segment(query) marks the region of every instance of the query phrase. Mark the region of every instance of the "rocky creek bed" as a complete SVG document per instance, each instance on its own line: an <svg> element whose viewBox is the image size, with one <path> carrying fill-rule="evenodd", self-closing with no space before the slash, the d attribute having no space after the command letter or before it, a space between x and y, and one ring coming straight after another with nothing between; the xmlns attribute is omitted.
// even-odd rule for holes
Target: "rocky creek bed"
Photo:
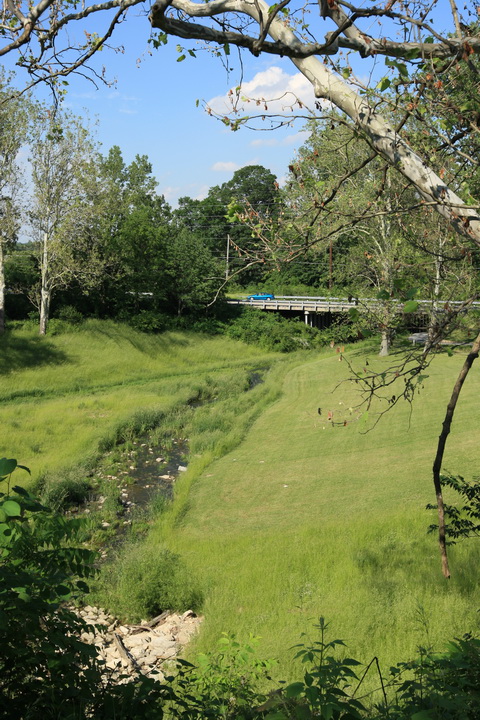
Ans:
<svg viewBox="0 0 480 720"><path fill-rule="evenodd" d="M165 665L174 660L197 632L203 619L190 610L180 614L167 611L154 619L133 625L124 625L100 608L88 605L74 610L88 625L96 626L94 630L82 633L81 640L95 645L100 659L104 661L107 672L115 679L122 677L126 683L132 675L142 674L163 680Z"/></svg>

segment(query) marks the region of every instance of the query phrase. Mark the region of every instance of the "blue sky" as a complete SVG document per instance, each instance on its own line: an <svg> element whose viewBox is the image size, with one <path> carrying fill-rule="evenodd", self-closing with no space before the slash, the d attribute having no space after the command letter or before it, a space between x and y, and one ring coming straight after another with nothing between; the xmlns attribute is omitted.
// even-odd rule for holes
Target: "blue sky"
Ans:
<svg viewBox="0 0 480 720"><path fill-rule="evenodd" d="M85 78L71 77L66 104L72 112L98 120L98 138L105 154L112 145L119 145L128 163L138 154L146 154L151 161L160 192L174 206L180 196L203 198L210 187L229 180L236 169L249 164L260 164L270 169L282 182L296 150L307 136L302 131L305 121L298 120L293 127L272 131L255 131L244 128L234 133L217 120L208 116L202 106L202 101L208 102L220 112L228 90L239 83L238 65L229 76L219 59L200 49L195 59L187 54L184 62L178 62L177 38L170 38L167 45L155 50L149 45L150 25L146 15L146 5L130 9L127 19L114 33L112 43L124 48L123 52L105 50L95 56L93 64L99 73L105 64L107 78L117 80L114 87L99 85L98 90ZM314 100L312 87L295 69L289 60L266 56L255 58L246 51L243 55L243 80L249 95L276 97L291 89L305 103L311 106ZM74 41L84 40L83 28L71 26L67 30ZM379 59L372 73L377 79L383 75L383 60ZM269 109L280 109L294 97L288 94L282 102L269 105ZM358 69L365 79L371 70L364 59ZM194 49L198 47L194 42L185 41L186 46ZM365 29L378 33L377 26ZM92 25L91 31L101 29ZM232 61L236 51L232 47ZM100 23L95 17L92 23Z"/></svg>
<svg viewBox="0 0 480 720"><path fill-rule="evenodd" d="M97 68L104 64L107 78L116 78L115 87L96 87L85 79L70 77L66 105L73 113L98 119L97 135L105 154L112 145L119 145L128 163L138 154L148 155L158 182L158 190L174 206L179 197L187 195L194 198L203 198L210 187L229 180L236 169L249 164L260 164L270 169L281 181L296 150L306 136L301 131L305 121L298 121L294 127L268 132L242 129L234 133L204 111L201 101L213 101L214 107L219 107L225 94L238 83L238 72L227 73L220 60L199 49L196 59L188 55L183 62L178 62L177 40L171 37L167 45L155 50L149 46L150 27L146 17L140 17L133 12L117 32L116 43L124 45L124 52L102 51L94 62ZM253 95L269 92L280 93L290 85L303 97L313 101L313 89L289 62L274 58L255 58L244 54L244 79Z"/></svg>

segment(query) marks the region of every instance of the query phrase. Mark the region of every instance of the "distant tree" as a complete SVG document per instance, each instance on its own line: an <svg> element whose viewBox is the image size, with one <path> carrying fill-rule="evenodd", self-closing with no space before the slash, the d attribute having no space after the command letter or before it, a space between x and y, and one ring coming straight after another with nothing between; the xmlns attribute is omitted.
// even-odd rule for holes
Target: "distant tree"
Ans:
<svg viewBox="0 0 480 720"><path fill-rule="evenodd" d="M68 286L74 278L80 278L87 282L91 279L95 260L91 245L85 238L93 239L89 235L89 228L92 217L92 206L90 201L96 176L95 147L89 132L84 126L84 120L74 116L41 110L41 114L37 120L38 135L31 147L31 155L33 194L33 205L30 215L31 233L38 245L40 276L40 285L37 297L37 302L40 314L40 334L46 334L52 295L57 289Z"/></svg>
<svg viewBox="0 0 480 720"><path fill-rule="evenodd" d="M186 313L201 315L220 296L219 289L221 281L222 266L212 255L209 250L198 237L184 229L171 234L168 242L165 273L166 294L169 307L178 317Z"/></svg>
<svg viewBox="0 0 480 720"><path fill-rule="evenodd" d="M0 335L5 331L5 254L15 245L20 227L20 219L19 194L22 184L22 174L18 164L18 154L21 147L25 142L28 122L28 114L29 100L13 100L5 102L11 91L6 77L0 74Z"/></svg>
<svg viewBox="0 0 480 720"><path fill-rule="evenodd" d="M242 205L247 204L263 215L274 212L279 200L278 186L276 177L271 171L260 165L250 165L235 171L231 179L219 186L213 186L205 199L200 201L182 197L175 215L179 224L195 233L207 246L214 255L224 262L224 276L236 271L240 271L236 278L239 283L246 285L252 282L258 282L263 276L264 272L263 268L249 268L242 271L248 264L248 258L242 253L252 242L251 233L245 228L231 222L227 216L229 205L234 201ZM229 257L229 268L227 268L227 253Z"/></svg>
<svg viewBox="0 0 480 720"><path fill-rule="evenodd" d="M138 156L127 166L119 146L113 146L100 163L101 190L95 201L99 223L98 235L100 239L101 251L107 264L100 292L99 302L107 312L120 313L128 308L133 312L138 311L142 295L147 293L151 296L150 305L157 306L165 300L165 262L166 244L170 230L171 209L163 197L156 194L157 181L153 175L151 163L146 155Z"/></svg>

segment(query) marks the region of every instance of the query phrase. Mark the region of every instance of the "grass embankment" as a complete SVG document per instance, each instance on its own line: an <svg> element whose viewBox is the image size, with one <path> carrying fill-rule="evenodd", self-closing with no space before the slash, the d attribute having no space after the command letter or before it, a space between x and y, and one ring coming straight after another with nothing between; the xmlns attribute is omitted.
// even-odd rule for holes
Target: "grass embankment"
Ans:
<svg viewBox="0 0 480 720"><path fill-rule="evenodd" d="M410 419L410 407L400 406L385 416L372 432L361 435L359 422L332 428L325 418L329 410L343 417L357 400L355 385L348 383L331 392L348 370L333 351L289 360L269 373L268 382L244 393L248 369L278 359L232 341L177 334L146 336L114 324L90 322L81 331L43 340L17 332L3 342L0 386L2 434L0 453L15 457L34 470L34 480L40 474L90 462L116 439L163 420L160 434L178 429L190 440L190 466L176 486L176 501L138 547L118 565L123 583L105 584L112 604L130 612L131 569L143 561L147 569L162 547L181 554L204 592L206 620L197 649L211 649L222 631L232 631L245 638L250 633L262 635L261 655L281 658L281 676L289 675L289 649L322 613L332 624L332 633L347 640L352 654L367 661L376 653L384 666L412 656L418 643L435 643L478 627L479 594L477 588L479 551L472 540L452 550L452 580L447 583L441 577L435 539L424 532L434 518L423 509L432 498L431 464L445 406L460 365L461 355L437 357ZM464 389L447 450L444 467L465 475L476 473L479 377L474 369ZM181 408L189 399L215 395L217 400L184 414Z"/></svg>
<svg viewBox="0 0 480 720"><path fill-rule="evenodd" d="M479 549L473 539L451 550L452 578L448 583L441 576L435 536L425 534L436 514L425 512L425 503L434 501L431 467L446 404L463 357L440 356L433 362L425 388L416 399L412 416L406 403L387 414L371 432L361 435L359 423L351 422L345 427L333 427L326 420L327 411L349 418L348 408L358 400L355 384L347 383L331 394L341 377L347 377L347 368L332 351L291 370L284 381L282 397L262 414L238 448L209 464L192 485L188 476L181 480L188 489L188 505L180 498L182 511L165 516L148 541L151 548L161 540L186 560L206 591L205 624L196 649L211 649L222 631L233 631L244 638L250 633L262 636L261 655L281 657L281 675L289 675L289 649L321 614L331 622L333 636L345 638L354 657L368 661L377 654L384 667L414 655L418 644L439 644L457 634L478 629L479 592L477 588ZM469 477L478 468L478 397L480 378L475 369L466 382L445 457L445 468Z"/></svg>
<svg viewBox="0 0 480 720"><path fill-rule="evenodd" d="M18 330L3 336L0 357L0 421L2 428L0 454L15 458L32 469L32 484L46 475L51 476L79 466L83 469L92 467L99 455L120 439L131 437L154 425L177 408L198 397L207 396L220 383L226 392L235 395L245 389L250 369L259 366L268 366L274 356L237 342L222 338L211 338L185 333L166 333L159 336L145 335L113 322L87 321L78 329L52 337L40 338L33 332ZM25 475L23 484L30 483Z"/></svg>

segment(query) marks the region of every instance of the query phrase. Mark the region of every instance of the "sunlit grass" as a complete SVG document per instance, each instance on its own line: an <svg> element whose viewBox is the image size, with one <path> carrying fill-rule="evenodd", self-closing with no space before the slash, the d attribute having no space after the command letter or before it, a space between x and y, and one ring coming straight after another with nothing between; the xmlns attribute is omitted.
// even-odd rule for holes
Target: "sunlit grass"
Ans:
<svg viewBox="0 0 480 720"><path fill-rule="evenodd" d="M163 415L208 391L211 378L225 373L224 383L232 382L232 389L247 382L248 367L270 362L266 354L237 342L221 338L211 338L185 333L168 333L157 336L139 333L126 326L109 322L89 321L80 330L40 339L33 332L17 331L8 334L2 339L0 389L0 419L2 430L0 441L0 454L15 457L31 468L33 482L46 473L54 473L64 467L91 464L101 451L117 440L129 425L140 431L143 417L149 417L151 426Z"/></svg>
<svg viewBox="0 0 480 720"><path fill-rule="evenodd" d="M239 447L210 464L189 488L187 509L169 530L164 524L158 533L200 573L206 590L206 624L197 647L210 648L221 631L232 630L246 637L250 632L262 635L265 654L281 655L284 672L289 672L287 648L322 614L333 624L332 633L345 639L355 655L367 661L377 653L386 665L412 656L418 644L438 644L456 634L478 629L480 597L477 587L479 551L473 540L452 550L452 581L446 582L441 575L435 536L426 535L426 528L435 518L424 506L435 499L430 471L445 409L462 357L438 357L429 371L430 377L411 410L407 404L396 407L368 434L347 410L357 402L356 386L347 382L331 393L348 369L331 353L292 369L284 380L281 397L263 412ZM468 476L477 472L478 376L474 371L465 387L445 456L445 468ZM326 420L329 409L338 417L354 419L345 426L333 426Z"/></svg>
<svg viewBox="0 0 480 720"><path fill-rule="evenodd" d="M435 514L425 512L425 504L434 500L430 470L445 408L462 359L461 353L435 358L424 388L412 407L400 404L368 433L352 409L358 400L356 385L348 381L348 369L333 351L280 359L233 341L176 333L149 337L113 323L90 323L82 330L38 341L33 335L19 333L6 339L2 351L0 452L31 466L35 477L94 460L109 444L159 423L158 436L167 438L178 432L190 442L188 470L176 484L175 501L144 540L143 549L146 558L162 546L179 553L199 581L205 596L205 621L196 649L212 649L222 631L232 631L245 638L251 633L263 636L260 653L281 658L280 675L292 673L288 648L323 614L330 623L333 635L344 638L352 654L368 662L375 653L385 666L414 655L417 644L435 644L478 627L480 597L477 587L480 549L470 541L451 550L452 581L442 580L435 538L425 533ZM463 391L448 444L444 468L467 477L478 472L479 380L475 365ZM245 393L251 369L273 364L263 384ZM358 347L348 353L353 361L364 362ZM328 411L336 420L347 419L347 425L331 426ZM186 403L205 400L203 405L185 410ZM370 366L388 364L389 360L370 359Z"/></svg>

